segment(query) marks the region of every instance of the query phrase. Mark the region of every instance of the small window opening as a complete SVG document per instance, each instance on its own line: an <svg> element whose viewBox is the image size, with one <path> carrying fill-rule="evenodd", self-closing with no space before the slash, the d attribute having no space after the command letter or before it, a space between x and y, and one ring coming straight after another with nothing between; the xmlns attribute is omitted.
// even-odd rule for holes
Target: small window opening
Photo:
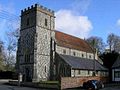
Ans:
<svg viewBox="0 0 120 90"><path fill-rule="evenodd" d="M89 76L90 72L88 69L88 74Z"/></svg>
<svg viewBox="0 0 120 90"><path fill-rule="evenodd" d="M90 60L91 59L91 55L89 55Z"/></svg>
<svg viewBox="0 0 120 90"><path fill-rule="evenodd" d="M45 73L47 70L46 65L45 67Z"/></svg>
<svg viewBox="0 0 120 90"><path fill-rule="evenodd" d="M82 57L84 57L84 54L82 54Z"/></svg>
<svg viewBox="0 0 120 90"><path fill-rule="evenodd" d="M81 70L78 70L78 74L81 74Z"/></svg>
<svg viewBox="0 0 120 90"><path fill-rule="evenodd" d="M66 50L63 50L63 54L66 54Z"/></svg>
<svg viewBox="0 0 120 90"><path fill-rule="evenodd" d="M47 26L47 19L45 19L45 26Z"/></svg>
<svg viewBox="0 0 120 90"><path fill-rule="evenodd" d="M74 51L73 53L74 57L76 54Z"/></svg>

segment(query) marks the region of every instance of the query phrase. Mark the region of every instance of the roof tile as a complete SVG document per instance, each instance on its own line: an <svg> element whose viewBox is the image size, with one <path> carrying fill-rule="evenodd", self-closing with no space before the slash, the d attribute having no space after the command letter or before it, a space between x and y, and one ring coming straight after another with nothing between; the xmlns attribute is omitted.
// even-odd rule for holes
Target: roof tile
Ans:
<svg viewBox="0 0 120 90"><path fill-rule="evenodd" d="M57 54L67 63L74 69L82 69L87 70L85 69L90 70L94 70L94 65L97 65L95 67L95 70L109 70L101 64L96 60L92 60L85 58L76 57L67 55ZM94 63L95 63L96 64L94 64Z"/></svg>
<svg viewBox="0 0 120 90"><path fill-rule="evenodd" d="M55 37L57 41L57 45L60 46L64 47L78 50L83 51L90 53L93 53L93 50L89 44L84 40L71 35L69 35L59 31L55 31Z"/></svg>

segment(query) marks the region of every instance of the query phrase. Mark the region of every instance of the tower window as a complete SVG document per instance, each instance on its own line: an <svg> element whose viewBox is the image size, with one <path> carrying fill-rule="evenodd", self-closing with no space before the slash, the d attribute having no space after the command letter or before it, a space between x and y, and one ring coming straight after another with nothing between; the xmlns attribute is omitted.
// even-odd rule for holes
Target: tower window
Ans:
<svg viewBox="0 0 120 90"><path fill-rule="evenodd" d="M30 54L25 54L25 63L29 63L30 61Z"/></svg>
<svg viewBox="0 0 120 90"><path fill-rule="evenodd" d="M47 19L45 19L45 26L47 26Z"/></svg>
<svg viewBox="0 0 120 90"><path fill-rule="evenodd" d="M45 70L43 71L47 72L47 69L45 65Z"/></svg>
<svg viewBox="0 0 120 90"><path fill-rule="evenodd" d="M27 27L29 24L29 18L27 18Z"/></svg>

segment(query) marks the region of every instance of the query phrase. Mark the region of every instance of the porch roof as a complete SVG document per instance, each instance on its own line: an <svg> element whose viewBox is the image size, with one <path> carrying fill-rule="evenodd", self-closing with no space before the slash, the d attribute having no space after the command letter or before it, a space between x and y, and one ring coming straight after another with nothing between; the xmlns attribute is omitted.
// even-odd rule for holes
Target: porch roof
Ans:
<svg viewBox="0 0 120 90"><path fill-rule="evenodd" d="M71 68L75 69L79 69L90 70L94 70L94 62L96 66L95 67L96 70L106 71L109 69L106 68L96 60L95 61L90 59L77 57L68 55L60 55L62 54L58 55L67 63L71 66Z"/></svg>
<svg viewBox="0 0 120 90"><path fill-rule="evenodd" d="M120 54L117 59L113 65L112 68L120 68Z"/></svg>

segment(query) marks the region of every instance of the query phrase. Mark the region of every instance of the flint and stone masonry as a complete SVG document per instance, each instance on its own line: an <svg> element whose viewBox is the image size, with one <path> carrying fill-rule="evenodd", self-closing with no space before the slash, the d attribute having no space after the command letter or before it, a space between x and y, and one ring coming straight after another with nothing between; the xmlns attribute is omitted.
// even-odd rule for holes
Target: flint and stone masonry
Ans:
<svg viewBox="0 0 120 90"><path fill-rule="evenodd" d="M54 12L51 10L37 4L35 4L35 6L28 7L28 8L21 11L21 24L20 37L18 43L17 60L19 63L19 72L21 72L23 76L23 80L26 81L39 82L37 81L44 80L49 80L50 78L50 56L51 38L55 39L54 38L54 31L53 33L54 27Z"/></svg>

